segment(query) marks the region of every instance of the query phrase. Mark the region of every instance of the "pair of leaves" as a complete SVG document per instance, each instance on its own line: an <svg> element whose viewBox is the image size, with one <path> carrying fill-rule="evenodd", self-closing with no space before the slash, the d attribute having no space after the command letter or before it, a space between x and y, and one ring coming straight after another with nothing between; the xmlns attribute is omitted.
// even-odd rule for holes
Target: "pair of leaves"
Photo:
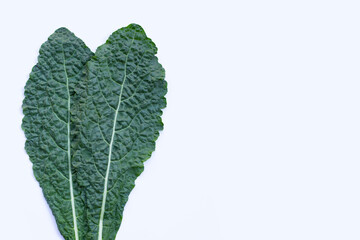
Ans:
<svg viewBox="0 0 360 240"><path fill-rule="evenodd" d="M39 182L45 197L54 215L60 232L66 240L114 240L121 223L124 208L136 179L144 169L144 163L155 149L155 142L163 125L161 119L162 110L166 105L165 95L167 91L165 72L155 56L157 49L155 45L146 35L140 25L132 24L113 33L104 45L100 46L94 54L84 43L66 28L57 29L41 47L38 62L34 67L26 84L23 105L24 116L22 126L27 138L25 148L33 164L34 175Z"/></svg>

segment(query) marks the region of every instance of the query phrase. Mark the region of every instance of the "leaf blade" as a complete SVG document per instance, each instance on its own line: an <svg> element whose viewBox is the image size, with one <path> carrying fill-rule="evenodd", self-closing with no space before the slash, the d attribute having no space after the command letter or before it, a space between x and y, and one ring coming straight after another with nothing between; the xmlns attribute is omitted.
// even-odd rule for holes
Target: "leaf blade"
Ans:
<svg viewBox="0 0 360 240"><path fill-rule="evenodd" d="M144 168L143 164L151 155L155 148L155 141L163 127L161 120L162 109L166 104L164 96L166 92L165 72L155 56L157 49L155 45L146 35L143 29L139 25L132 24L113 33L105 44L98 48L94 57L88 63L89 74L88 81L88 98L82 132L84 136L82 145L89 150L90 159L84 159L81 165L83 170L81 181L85 186L87 197L89 231L86 239L114 239L121 223L123 210L129 195L134 186L135 179L140 175Z"/></svg>
<svg viewBox="0 0 360 240"><path fill-rule="evenodd" d="M72 130L71 113L72 107L71 95L75 90L77 83L82 80L85 64L93 54L85 45L85 44L66 28L57 29L42 46L39 52L38 62L34 67L25 87L23 106L24 119L22 125L26 138L25 148L33 164L34 174L42 189L45 197L54 215L60 232L65 239L78 239L86 233L79 233L78 219L82 219L77 214L82 215L84 211L83 202L79 189L74 189L73 172L71 154L73 133L77 130Z"/></svg>

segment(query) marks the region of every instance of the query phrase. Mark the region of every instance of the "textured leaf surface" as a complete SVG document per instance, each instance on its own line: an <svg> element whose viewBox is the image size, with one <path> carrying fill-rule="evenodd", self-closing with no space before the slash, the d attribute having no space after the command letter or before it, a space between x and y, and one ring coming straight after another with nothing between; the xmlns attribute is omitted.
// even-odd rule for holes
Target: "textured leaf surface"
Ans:
<svg viewBox="0 0 360 240"><path fill-rule="evenodd" d="M84 43L65 28L60 28L42 45L37 63L34 67L25 88L25 98L23 104L24 117L22 127L27 139L25 148L33 164L34 175L39 182L45 197L55 217L59 230L66 240L83 239L86 221L84 218L85 208L83 196L75 180L76 176L72 163L72 156L74 152L77 128L74 124L73 116L77 104L73 96L78 87L78 83L85 77L85 64L93 54Z"/></svg>
<svg viewBox="0 0 360 240"><path fill-rule="evenodd" d="M155 56L157 49L155 45L147 36L140 26L132 24L113 33L105 44L99 47L94 55L83 42L65 28L58 29L41 47L37 65L33 69L25 88L25 98L23 104L24 117L22 126L27 139L25 148L33 164L34 174L39 183L56 219L60 231L66 240L114 240L121 223L124 207L137 178L144 169L143 163L150 157L155 148L155 142L163 125L161 120L162 110L166 105L165 95L167 91L165 72Z"/></svg>
<svg viewBox="0 0 360 240"><path fill-rule="evenodd" d="M161 119L162 109L166 104L164 96L167 90L165 79L165 72L155 56L157 49L154 43L148 38L140 26L132 24L113 33L105 44L99 47L94 56L88 63L87 97L83 115L81 132L82 148L76 158L79 169L78 181L84 188L86 194L87 216L89 230L86 239L97 240L114 240L121 223L124 206L135 183L135 179L140 175L144 168L143 162L148 159L155 148L155 141L163 127Z"/></svg>

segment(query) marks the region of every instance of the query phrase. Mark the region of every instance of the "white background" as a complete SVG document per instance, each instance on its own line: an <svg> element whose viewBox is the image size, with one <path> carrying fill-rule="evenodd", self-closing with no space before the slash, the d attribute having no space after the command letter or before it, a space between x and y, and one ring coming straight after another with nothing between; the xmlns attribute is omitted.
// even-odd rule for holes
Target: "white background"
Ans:
<svg viewBox="0 0 360 240"><path fill-rule="evenodd" d="M145 171L137 181L125 210L123 223L116 239L125 240L360 240L360 3L354 0L244 1L197 1L193 0L171 1L148 0L140 1L77 1L73 0L51 1L9 1L1 0L0 5L0 153L0 238L8 240L54 240L61 239L51 213L33 176L30 162L24 150L24 136L21 129L23 88L37 57L40 45L58 28L64 26L70 29L94 51L112 32L133 22L141 25L159 48L158 56L167 73L168 89L168 105L163 116L165 127L159 138L156 151L146 165Z"/></svg>

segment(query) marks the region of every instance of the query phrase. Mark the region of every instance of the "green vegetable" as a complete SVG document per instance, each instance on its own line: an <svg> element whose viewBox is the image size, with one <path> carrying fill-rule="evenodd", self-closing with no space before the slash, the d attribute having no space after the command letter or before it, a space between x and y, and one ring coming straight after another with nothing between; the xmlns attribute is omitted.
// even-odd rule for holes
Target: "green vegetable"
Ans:
<svg viewBox="0 0 360 240"><path fill-rule="evenodd" d="M167 91L164 70L155 56L157 49L154 43L148 38L140 26L132 24L113 33L104 45L100 46L94 55L84 43L65 28L58 29L41 47L37 65L33 69L25 88L25 98L23 104L24 117L22 126L27 139L25 148L33 164L34 174L40 185L56 219L59 230L66 240L114 240L121 223L124 208L136 179L144 169L144 163L155 149L155 142L163 125L161 119L162 110L166 105L165 95Z"/></svg>
<svg viewBox="0 0 360 240"><path fill-rule="evenodd" d="M56 219L59 230L65 239L81 239L85 236L84 227L86 220L84 219L85 213L84 195L76 182L75 170L72 166L72 157L76 143L73 140L76 134L75 122L71 113L75 106L74 96L79 82L84 81L85 65L93 55L83 42L65 28L60 28L42 45L37 63L34 67L25 88L25 98L23 104L23 110L24 116L22 125L27 139L25 148L33 164L34 175L39 182L45 197Z"/></svg>

